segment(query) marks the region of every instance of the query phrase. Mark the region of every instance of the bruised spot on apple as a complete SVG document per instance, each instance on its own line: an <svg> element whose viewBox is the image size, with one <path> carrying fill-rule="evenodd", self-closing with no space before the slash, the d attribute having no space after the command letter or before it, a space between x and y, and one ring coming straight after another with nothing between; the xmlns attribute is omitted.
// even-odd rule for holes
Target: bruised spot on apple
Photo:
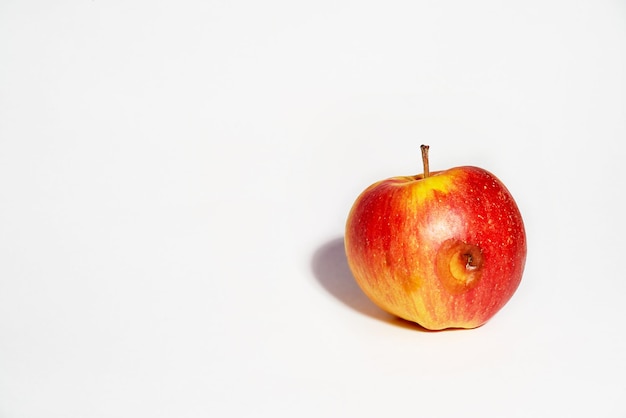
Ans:
<svg viewBox="0 0 626 418"><path fill-rule="evenodd" d="M439 279L447 290L451 293L458 294L467 291L478 284L482 275L483 259L482 252L478 246L453 239L444 241L437 252L436 259L436 272Z"/></svg>
<svg viewBox="0 0 626 418"><path fill-rule="evenodd" d="M355 201L346 223L345 246L348 263L355 279L366 295L383 310L433 330L449 328L475 328L485 323L508 302L520 283L526 258L526 238L521 214L509 191L494 175L481 168L466 166L431 173L428 166L428 146L422 146L424 175L395 177L375 183L366 189Z"/></svg>

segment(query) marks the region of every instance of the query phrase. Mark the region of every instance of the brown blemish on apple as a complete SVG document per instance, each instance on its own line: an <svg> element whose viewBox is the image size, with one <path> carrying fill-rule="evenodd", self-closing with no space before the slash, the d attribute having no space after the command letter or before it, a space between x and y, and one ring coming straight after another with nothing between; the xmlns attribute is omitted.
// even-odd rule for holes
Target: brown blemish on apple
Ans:
<svg viewBox="0 0 626 418"><path fill-rule="evenodd" d="M454 239L444 241L437 252L436 259L436 273L442 284L447 291L453 294L458 294L466 292L476 286L480 281L482 274L482 269L484 261L482 252L478 246Z"/></svg>

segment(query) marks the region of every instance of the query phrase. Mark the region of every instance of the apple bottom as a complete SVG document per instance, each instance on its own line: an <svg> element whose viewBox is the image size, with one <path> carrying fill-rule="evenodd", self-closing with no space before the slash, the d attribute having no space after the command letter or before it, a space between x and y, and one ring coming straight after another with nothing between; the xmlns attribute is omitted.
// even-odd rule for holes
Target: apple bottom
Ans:
<svg viewBox="0 0 626 418"><path fill-rule="evenodd" d="M398 268L388 269L386 253L370 253L371 260L382 260L377 268L363 269L356 266L351 266L360 287L369 298L382 309L403 319L414 322L430 330L439 330L449 328L475 328L484 324L507 303L517 287L517 280L505 281L499 280L505 276L497 275L497 270L484 267L489 263L491 254L482 252L478 246L458 240L445 240L436 252L433 263L413 263L413 274L407 269L400 273ZM435 274L419 273L431 269ZM404 262L411 264L410 258Z"/></svg>

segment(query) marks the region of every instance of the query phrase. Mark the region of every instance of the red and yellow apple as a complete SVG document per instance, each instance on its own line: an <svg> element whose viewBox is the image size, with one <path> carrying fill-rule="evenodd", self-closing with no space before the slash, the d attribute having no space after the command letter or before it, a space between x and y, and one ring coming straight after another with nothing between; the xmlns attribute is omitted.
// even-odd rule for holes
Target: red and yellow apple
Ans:
<svg viewBox="0 0 626 418"><path fill-rule="evenodd" d="M393 177L376 183L364 190L356 200L348 216L345 233L345 247L348 263L355 279L365 294L383 310L432 330L451 328L476 328L488 321L508 302L520 284L526 259L526 239L524 225L518 206L504 184L491 173L478 167L466 166L430 173L428 166L428 146L422 145L424 173L413 176Z"/></svg>

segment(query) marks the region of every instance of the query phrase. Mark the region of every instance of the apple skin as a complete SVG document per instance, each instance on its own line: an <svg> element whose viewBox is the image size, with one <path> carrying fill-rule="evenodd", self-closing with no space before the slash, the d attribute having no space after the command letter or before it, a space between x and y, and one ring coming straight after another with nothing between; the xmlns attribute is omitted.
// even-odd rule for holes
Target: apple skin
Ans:
<svg viewBox="0 0 626 418"><path fill-rule="evenodd" d="M439 330L449 328L476 328L488 321L508 302L520 284L526 259L526 234L521 214L512 196L502 182L489 172L477 167L465 166L432 173L426 178L422 175L389 178L371 185L356 200L348 216L345 233L345 249L349 266L357 282L366 295L382 309L401 318L415 322L428 330Z"/></svg>

